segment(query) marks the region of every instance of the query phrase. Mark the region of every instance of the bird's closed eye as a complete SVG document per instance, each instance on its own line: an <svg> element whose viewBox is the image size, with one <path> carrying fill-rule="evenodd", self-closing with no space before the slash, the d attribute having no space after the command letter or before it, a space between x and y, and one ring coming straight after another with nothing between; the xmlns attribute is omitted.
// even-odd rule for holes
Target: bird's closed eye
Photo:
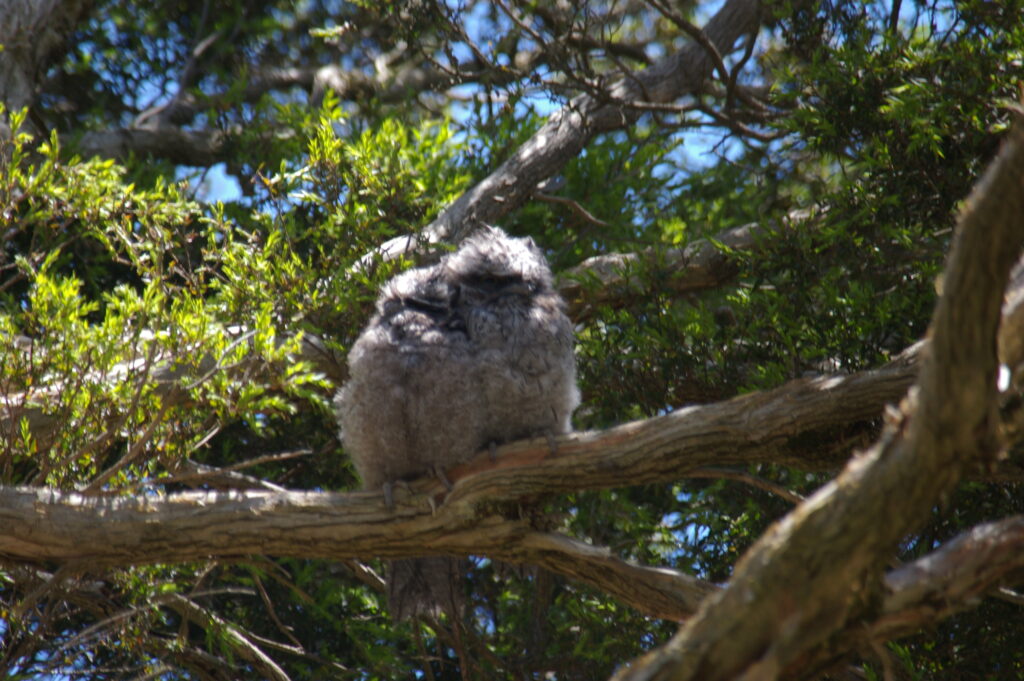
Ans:
<svg viewBox="0 0 1024 681"><path fill-rule="evenodd" d="M470 274L465 277L465 284L471 287L490 292L498 292L504 289L511 288L520 288L524 287L524 281L522 276L518 274L496 274L492 273L478 274Z"/></svg>
<svg viewBox="0 0 1024 681"><path fill-rule="evenodd" d="M419 311L436 318L446 316L449 312L449 307L445 301L421 297L408 296L401 299L405 307Z"/></svg>
<svg viewBox="0 0 1024 681"><path fill-rule="evenodd" d="M474 283L506 284L515 282L522 281L521 275L512 273L508 274L484 273L474 273L466 276L466 279Z"/></svg>

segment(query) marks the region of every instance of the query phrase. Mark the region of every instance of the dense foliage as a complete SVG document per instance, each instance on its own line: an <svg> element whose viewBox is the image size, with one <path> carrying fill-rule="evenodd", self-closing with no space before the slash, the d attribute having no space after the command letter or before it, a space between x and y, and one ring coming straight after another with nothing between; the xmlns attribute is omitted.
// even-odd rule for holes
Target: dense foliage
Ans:
<svg viewBox="0 0 1024 681"><path fill-rule="evenodd" d="M0 395L6 408L32 407L42 415L6 423L0 435L0 479L4 484L43 485L95 495L156 495L201 486L273 484L300 489L355 489L359 484L337 441L329 401L345 370L328 371L301 355L302 334L315 336L340 358L370 314L377 287L409 261L357 263L387 238L417 231L529 137L549 114L619 59L635 67L685 41L681 29L649 7L580 6L580 25L635 50L588 59L572 40L519 72L514 46L482 37L513 34L508 16L484 3L462 6L395 3L130 3L100 0L77 30L73 48L50 69L33 112L7 111L14 135L0 141ZM721 127L703 110L645 113L631 129L600 136L562 170L556 202L540 196L506 217L507 231L535 236L559 273L596 254L653 250L630 273L637 295L597 307L577 322L578 364L584 398L575 427L600 428L783 383L801 376L878 367L920 338L926 329L957 207L997 148L1024 64L1024 28L1018 3L938 2L772 4L743 81L766 83L766 115L744 127ZM290 678L601 678L674 633L676 623L653 620L564 577L476 557L468 582L472 606L462 623L392 624L384 608L377 560L345 564L254 556L245 562L161 565L94 573L85 565L54 574L51 565L6 565L0 573L0 669L10 678L265 678L269 672L240 652L255 644ZM644 564L669 566L720 583L743 552L791 503L737 480L699 478L662 486L629 487L542 500L531 510L545 524ZM1024 611L1016 604L986 599L979 607L890 647L905 678L1009 679L1024 671ZM463 59L472 40L487 68L399 92L356 85L344 92L255 89L254 65L313 69L336 62L358 75L398 51ZM87 133L128 123L177 92L186 80L192 108L169 117L228 136L214 163L132 154L115 161L88 155ZM791 227L730 258L737 271L726 285L683 296L666 283L659 254L740 225L787 220ZM919 556L979 521L1024 512L1020 484L966 483L922 535L907 539L902 560ZM804 494L828 479L828 473L764 465L744 472ZM545 36L559 35L548 2L516 10ZM685 5L695 24L706 20L707 7ZM865 674L878 679L883 662L868 659ZM218 36L204 53L195 44L206 35Z"/></svg>

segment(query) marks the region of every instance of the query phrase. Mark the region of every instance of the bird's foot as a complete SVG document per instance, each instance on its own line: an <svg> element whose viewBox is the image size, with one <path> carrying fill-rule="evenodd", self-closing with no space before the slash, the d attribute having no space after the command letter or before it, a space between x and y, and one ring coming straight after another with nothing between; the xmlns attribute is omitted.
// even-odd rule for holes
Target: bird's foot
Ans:
<svg viewBox="0 0 1024 681"><path fill-rule="evenodd" d="M556 439L554 433L550 430L546 430L545 435L549 448L550 453L553 457L558 454L558 447Z"/></svg>
<svg viewBox="0 0 1024 681"><path fill-rule="evenodd" d="M443 467L439 465L436 465L431 468L433 473L449 492L453 490L453 486L447 477Z"/></svg>
<svg viewBox="0 0 1024 681"><path fill-rule="evenodd" d="M407 492L411 493L411 489L407 481L399 479L395 481L387 481L382 486L382 490L384 497L386 506L388 510L394 510L394 489L396 485L404 488Z"/></svg>

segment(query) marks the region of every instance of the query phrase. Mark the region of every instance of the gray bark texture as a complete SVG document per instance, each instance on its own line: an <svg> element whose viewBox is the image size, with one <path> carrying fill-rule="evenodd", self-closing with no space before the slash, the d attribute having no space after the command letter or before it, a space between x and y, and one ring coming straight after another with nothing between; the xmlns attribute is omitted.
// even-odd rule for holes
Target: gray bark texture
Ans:
<svg viewBox="0 0 1024 681"><path fill-rule="evenodd" d="M35 100L38 85L47 68L64 53L68 46L67 40L82 18L91 10L91 0L0 0L0 45L4 46L0 53L0 100L9 111L31 106Z"/></svg>

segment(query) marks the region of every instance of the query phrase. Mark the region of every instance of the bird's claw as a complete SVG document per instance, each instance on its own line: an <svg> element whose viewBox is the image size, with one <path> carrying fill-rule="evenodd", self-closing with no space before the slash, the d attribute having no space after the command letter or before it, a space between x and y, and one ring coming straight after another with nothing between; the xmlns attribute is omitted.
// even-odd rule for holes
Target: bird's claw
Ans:
<svg viewBox="0 0 1024 681"><path fill-rule="evenodd" d="M557 441L553 432L549 430L545 432L545 434L551 455L553 456L558 454L558 446Z"/></svg>
<svg viewBox="0 0 1024 681"><path fill-rule="evenodd" d="M453 490L453 486L447 477L443 467L439 465L432 466L433 473L449 492Z"/></svg>
<svg viewBox="0 0 1024 681"><path fill-rule="evenodd" d="M393 510L395 505L394 500L394 490L395 486L401 486L410 494L412 491L407 481L399 479L395 481L387 481L382 486L382 491L384 496L385 504L388 510Z"/></svg>

